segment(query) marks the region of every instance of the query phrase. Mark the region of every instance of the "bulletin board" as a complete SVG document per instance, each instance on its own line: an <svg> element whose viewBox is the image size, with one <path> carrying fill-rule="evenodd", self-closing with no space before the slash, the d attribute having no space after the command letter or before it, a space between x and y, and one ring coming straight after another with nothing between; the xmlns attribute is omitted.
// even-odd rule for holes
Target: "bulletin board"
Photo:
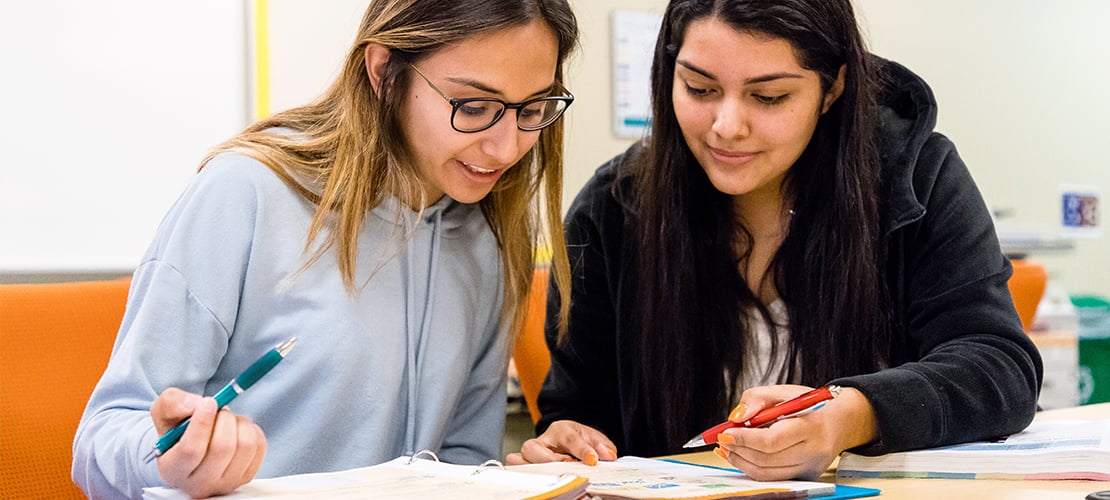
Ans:
<svg viewBox="0 0 1110 500"><path fill-rule="evenodd" d="M0 3L0 111L0 254L0 274L130 271L138 264L162 217L186 186L208 149L233 135L247 124L249 109L247 2L226 0L192 0L184 3L141 0L38 0Z"/></svg>

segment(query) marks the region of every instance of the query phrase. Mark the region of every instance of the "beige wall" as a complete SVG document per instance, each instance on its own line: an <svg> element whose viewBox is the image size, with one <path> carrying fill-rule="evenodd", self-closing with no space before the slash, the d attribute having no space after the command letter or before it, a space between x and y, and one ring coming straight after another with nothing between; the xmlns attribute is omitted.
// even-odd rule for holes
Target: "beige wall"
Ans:
<svg viewBox="0 0 1110 500"><path fill-rule="evenodd" d="M1104 32L1110 17L1110 1L1074 0L1050 5L1038 0L855 0L874 53L905 63L931 84L940 103L939 130L953 138L991 208L1011 213L1003 223L1051 234L1059 228L1061 184L1094 185L1110 196L1110 168L1102 150L1110 131L1110 39ZM612 133L610 14L615 9L661 12L666 0L570 0L577 12L582 30L582 50L571 59L568 85L579 98L569 113L565 207L598 165L634 142ZM269 0L271 110L299 105L318 95L335 75L368 0ZM120 163L120 152L136 151L135 133L121 133L95 141L96 148L113 152L102 159L86 154L81 161L63 162L67 170L42 181L19 183L18 166L41 161L15 161L4 175L5 199L26 199L32 207L40 200L68 200L72 203L38 204L72 215L71 204L134 182L135 176L111 177L102 165ZM129 197L151 192L147 185L115 197L142 204L154 218L148 223L127 224L127 234L99 234L101 240L135 239L134 249L104 256L104 262L134 262L153 232L153 225L178 193L201 155L162 147L142 158L158 158L157 168L143 163L143 175L179 175L156 201L143 202ZM1048 264L1049 273L1070 292L1110 293L1110 238L1076 240L1072 251L1057 255L1034 254ZM111 112L129 124L160 124L150 130L169 131L168 126L198 120L204 133L226 137L202 106L188 105L179 94L169 99L175 106L142 106L139 110ZM163 18L139 5L112 10L113 21L128 26L157 26L163 36L190 29L188 17ZM10 58L44 48L32 34L56 29L47 16L34 17L29 9L11 8L29 30L6 46L23 48L0 54ZM13 241L39 241L56 232L79 241L93 241L83 231L105 225L44 222L33 226L50 231L17 237ZM244 99L236 78L206 78L220 84L211 89L193 84L190 94L205 95L207 104ZM144 84L150 64L124 68L102 77L101 84L115 89L138 85L155 90L161 86ZM51 79L27 91L26 102L56 103L77 97L88 84L55 91ZM95 111L103 99L90 98L65 107L66 123L100 123L105 114ZM57 194L46 187L65 185L58 179L82 179L93 171L102 185L78 189L79 196ZM208 138L194 141L173 132L157 134L159 138L173 138L175 149L202 151L219 141ZM105 264L91 265L85 257L54 265L74 275L105 271ZM68 140L125 127L86 127ZM237 37L223 52L245 58ZM25 127L7 135L22 145L29 137ZM9 280L4 269L15 267L0 255L0 280ZM107 34L102 41L93 35L84 45L119 41ZM234 16L219 15L220 23L243 23ZM33 59L46 61L58 59L45 53ZM238 11L250 1L228 3ZM50 115L39 110L31 115L37 120ZM239 105L222 105L220 109L238 111ZM88 255L87 245L73 245ZM127 55L126 47L109 50ZM152 146L155 140L136 141ZM107 100L118 105L129 100Z"/></svg>
<svg viewBox="0 0 1110 500"><path fill-rule="evenodd" d="M577 192L593 174L594 170L604 162L632 145L636 139L619 138L613 133L612 118L613 103L612 99L610 13L614 10L629 10L662 13L667 2L663 0L570 0L577 14L581 33L581 49L570 63L568 85L576 96L576 101L569 111L567 119L568 135L565 155L567 168L565 179L564 210L568 207Z"/></svg>
<svg viewBox="0 0 1110 500"><path fill-rule="evenodd" d="M1012 215L1000 221L1000 227L1056 233L1061 221L1060 184L1090 184L1102 188L1102 215L1107 215L1106 196L1110 194L1110 166L1104 153L1110 131L1110 63L1110 41L1105 27L1110 18L1110 3L1099 0L1074 0L1050 4L1035 0L930 0L855 0L874 52L907 65L930 83L939 102L938 130L952 138L992 209L1009 211ZM1072 293L1097 293L1110 297L1110 234L1099 238L1075 240L1073 252L1031 255L1046 264L1050 275Z"/></svg>
<svg viewBox="0 0 1110 500"><path fill-rule="evenodd" d="M1102 150L1110 133L1110 65L1097 61L1110 61L1110 40L1103 27L1110 18L1110 4L1099 0L1071 0L1065 8L1031 0L932 0L855 0L866 36L874 53L904 63L931 83L940 105L938 129L953 139L992 209L1010 212L1001 227L1052 234L1060 227L1060 184L1091 184L1103 189L1103 215L1110 192L1110 168ZM665 0L574 0L583 32L583 50L572 63L570 83L579 99L569 115L568 164L565 207L599 164L627 147L634 141L615 137L611 130L609 13L615 8L662 12ZM1110 240L1106 237L1074 240L1074 251L1031 255L1046 264L1052 278L1074 293L1096 293L1110 297Z"/></svg>
<svg viewBox="0 0 1110 500"><path fill-rule="evenodd" d="M610 13L614 8L661 13L666 4L666 0L571 0L579 21L582 36L580 49L571 59L568 70L568 86L576 96L576 101L567 114L568 139L566 153L567 171L564 210L598 165L632 144L633 140L614 137L611 124ZM367 4L367 0L330 0L325 3L311 3L300 0L270 0L271 91L271 110L279 110L300 104L320 93L336 74L341 60L355 33L362 12Z"/></svg>
<svg viewBox="0 0 1110 500"><path fill-rule="evenodd" d="M1036 0L855 0L867 36L875 53L904 63L930 82L940 103L938 129L953 139L991 207L1012 212L1011 223L1051 233L1059 226L1059 184L1094 184L1110 194L1110 168L1100 149L1110 134L1110 100L1105 93L1110 84L1110 41L1103 26L1110 20L1110 3L1099 0L1074 0L1053 7ZM571 61L568 85L578 98L568 113L567 173L564 209L599 164L628 147L634 140L615 137L612 131L610 12L616 9L662 12L666 0L571 0L582 28L582 49ZM271 0L274 109L296 104L319 92L332 75L353 33L365 0L333 0L326 2ZM1110 297L1110 243L1106 237L1075 242L1075 250L1061 255L1033 255L1048 264L1049 272L1071 292L1096 292Z"/></svg>
<svg viewBox="0 0 1110 500"><path fill-rule="evenodd" d="M1110 168L1102 150L1110 131L1110 38L1105 35L1110 6L1105 0L1074 0L1050 5L1038 0L856 0L866 34L875 53L904 63L930 82L940 103L938 128L954 140L990 206L1013 214L1004 222L1050 233L1059 228L1061 183L1094 185L1110 197ZM59 172L37 182L20 182L23 172L47 172L46 163L59 153L42 147L43 155L9 164L0 187L7 200L29 200L21 206L53 207L75 220L74 202L88 208L87 196L126 200L154 217L149 223L126 223L126 234L111 234L101 223L69 224L48 221L33 225L35 233L13 237L11 241L36 242L58 233L77 241L134 239L133 249L112 251L101 260L124 264L88 264L89 245L72 245L83 257L65 260L42 272L95 273L134 263L153 233L153 226L178 193L204 151L242 125L238 121L225 129L213 120L214 114L175 95L166 99L175 105L121 107L141 100L83 98L93 82L117 90L139 85L149 90L150 64L119 67L78 87L54 88L67 78L28 80L42 83L21 93L25 101L55 105L64 102L64 124L105 123L97 105L115 104L112 114L127 126L71 127L65 140L96 138L94 147L78 147L83 159L63 163ZM311 100L333 79L368 0L269 0L271 110L288 108ZM579 98L568 114L566 205L599 164L627 147L633 140L614 137L611 126L610 14L615 9L661 12L666 0L571 0L582 27L582 50L571 59L568 85ZM1058 255L1033 255L1047 263L1051 276L1072 292L1092 292L1110 296L1110 237L1075 241L1075 250ZM213 87L189 84L189 95L205 97L204 103L240 114L241 105L218 103L244 100L239 74L246 74L240 34L232 40L218 39L225 62L211 58L209 71L237 60L235 76L203 79ZM42 9L10 7L12 15L24 20L25 31L4 32L20 50L0 52L6 61L26 59L49 61L58 59L36 38L59 28L49 15L33 16ZM190 16L162 16L140 4L109 11L115 24L157 28L159 39L171 40L174 33L192 33ZM136 153L141 142L156 152L142 155L142 175L112 176L106 168L122 161L121 152ZM40 107L5 137L14 138L13 152L33 138L26 124L50 118L50 110ZM125 131L135 124L157 124L157 139L174 139L170 146ZM174 179L155 202L133 197L151 193L150 175ZM208 135L196 141L171 130L171 124L204 123L194 129ZM235 15L212 15L233 35L244 22ZM49 188L82 182L91 171L98 175L70 193L60 195ZM94 47L126 40L106 33L102 40L91 34L84 45ZM0 281L27 278L4 274L15 265L0 254ZM205 3L240 12L249 1ZM130 55L132 47L114 45L102 52ZM146 183L121 195L106 195L136 182ZM22 220L21 209L10 209L6 223ZM178 71L185 71L181 57L167 58ZM176 44L198 52L200 45ZM84 236L89 228L100 231L97 236ZM122 61L152 60L139 55ZM62 200L45 206L37 200ZM124 220L113 214L100 220ZM111 152L98 157L93 150Z"/></svg>

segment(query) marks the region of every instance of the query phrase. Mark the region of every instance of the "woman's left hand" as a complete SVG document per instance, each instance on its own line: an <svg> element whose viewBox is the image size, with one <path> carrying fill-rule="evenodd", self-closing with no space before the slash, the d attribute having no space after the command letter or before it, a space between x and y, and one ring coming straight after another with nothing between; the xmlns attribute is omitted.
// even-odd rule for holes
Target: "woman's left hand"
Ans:
<svg viewBox="0 0 1110 500"><path fill-rule="evenodd" d="M877 437L877 426L871 404L858 390L845 387L821 409L798 417L785 419L763 428L735 428L724 431L718 439L720 447L714 452L755 480L815 479L823 473L842 451L871 442ZM749 419L761 410L803 394L813 388L795 385L777 385L748 389L743 393L740 404L728 418L736 423Z"/></svg>

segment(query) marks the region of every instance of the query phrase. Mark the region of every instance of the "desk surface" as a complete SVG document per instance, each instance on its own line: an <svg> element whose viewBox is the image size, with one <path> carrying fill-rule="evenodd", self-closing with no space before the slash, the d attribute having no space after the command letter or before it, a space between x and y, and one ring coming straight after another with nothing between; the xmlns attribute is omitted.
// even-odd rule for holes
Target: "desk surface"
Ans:
<svg viewBox="0 0 1110 500"><path fill-rule="evenodd" d="M1008 500L1047 500L1062 499L1074 500L1081 499L1091 492L1110 489L1110 481L1053 481L997 480L916 479L836 478L835 468L831 468L818 480L854 486L877 488L882 491L882 497L905 499L923 499L1004 498ZM1046 411L1037 413L1036 420L1089 419L1110 418L1110 403ZM709 451L667 457L694 463L718 466L728 466L725 462Z"/></svg>

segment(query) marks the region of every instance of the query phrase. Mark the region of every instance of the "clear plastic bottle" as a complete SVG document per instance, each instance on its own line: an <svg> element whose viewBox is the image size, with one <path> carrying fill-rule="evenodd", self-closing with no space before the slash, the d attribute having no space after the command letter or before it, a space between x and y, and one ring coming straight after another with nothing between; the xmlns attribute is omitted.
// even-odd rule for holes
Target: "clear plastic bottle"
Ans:
<svg viewBox="0 0 1110 500"><path fill-rule="evenodd" d="M1040 352L1044 363L1044 378L1038 403L1042 409L1049 409L1073 407L1080 404L1080 382L1078 340L1079 319L1077 309L1070 299L1065 289L1057 282L1050 279L1042 299L1038 306L1030 335Z"/></svg>

